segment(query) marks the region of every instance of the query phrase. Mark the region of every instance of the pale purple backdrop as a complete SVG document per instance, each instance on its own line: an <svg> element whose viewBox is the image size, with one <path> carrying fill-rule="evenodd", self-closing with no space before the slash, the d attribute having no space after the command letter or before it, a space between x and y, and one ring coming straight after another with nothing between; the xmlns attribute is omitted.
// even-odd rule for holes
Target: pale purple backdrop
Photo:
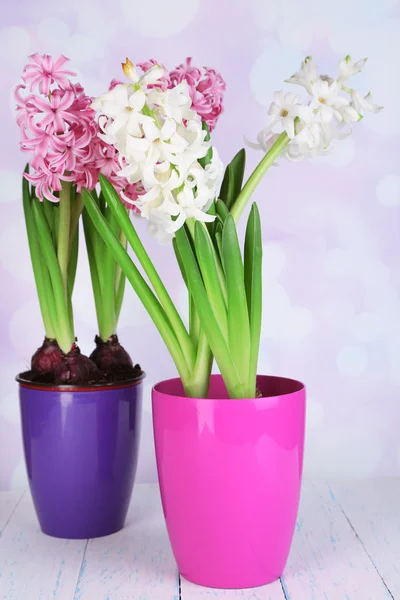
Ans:
<svg viewBox="0 0 400 600"><path fill-rule="evenodd" d="M260 372L296 377L307 383L309 397L305 470L307 475L325 477L363 477L400 474L400 342L399 259L400 253L399 94L398 61L400 30L399 8L396 0L336 0L333 4L316 0L249 0L245 2L222 0L155 0L151 2L76 0L22 0L10 3L2 18L0 37L2 132L0 186L1 217L0 226L1 336L0 365L0 489L25 485L15 374L27 367L30 357L43 336L25 236L20 191L20 176L25 160L19 150L11 90L18 80L27 55L34 52L68 55L88 93L100 94L111 78L120 76L120 63L127 55L135 62L154 57L171 68L193 55L194 64L212 66L221 72L228 83L224 112L213 138L225 164L243 144L243 133L252 140L263 126L273 90L282 88L281 81L296 71L303 57L311 53L324 71L331 73L341 57L350 52L355 58L370 57L364 73L357 78L363 92L372 91L375 101L386 107L380 115L367 116L355 130L353 137L341 142L331 155L301 164L285 163L272 169L256 193L263 220L264 250L264 318ZM154 381L175 375L175 369L155 329L133 293L128 288L119 331L122 342L147 372L139 478L148 481L156 478L151 426L150 391ZM88 268L83 244L75 296L76 328L83 351L90 352L96 331ZM160 247L148 238L143 221L137 225L181 310L185 311L185 293L170 248ZM248 151L248 172L261 156L252 150Z"/></svg>

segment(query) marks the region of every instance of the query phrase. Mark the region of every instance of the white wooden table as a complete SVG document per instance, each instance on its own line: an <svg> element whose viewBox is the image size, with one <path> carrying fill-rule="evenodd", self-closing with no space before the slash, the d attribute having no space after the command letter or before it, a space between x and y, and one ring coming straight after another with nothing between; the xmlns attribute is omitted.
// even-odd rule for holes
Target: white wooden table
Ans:
<svg viewBox="0 0 400 600"><path fill-rule="evenodd" d="M249 590L226 591L199 587L180 578L170 549L163 518L157 485L136 485L126 525L121 532L104 538L85 540L64 540L48 537L40 532L28 491L0 492L0 600L194 600L218 598L228 600L376 600L391 598L400 599L400 479L380 479L352 483L330 484L305 481L303 488L301 506L293 545L284 576L274 584Z"/></svg>

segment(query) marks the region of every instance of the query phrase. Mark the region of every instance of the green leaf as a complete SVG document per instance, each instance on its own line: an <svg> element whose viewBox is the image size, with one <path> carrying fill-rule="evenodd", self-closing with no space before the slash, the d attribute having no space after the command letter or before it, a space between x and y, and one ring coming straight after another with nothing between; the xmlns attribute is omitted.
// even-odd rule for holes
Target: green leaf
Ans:
<svg viewBox="0 0 400 600"><path fill-rule="evenodd" d="M218 258L207 229L202 223L196 220L195 229L195 248L198 262L209 301L222 333L226 341L228 341L228 326L226 306L222 289L217 270L217 264Z"/></svg>
<svg viewBox="0 0 400 600"><path fill-rule="evenodd" d="M216 243L219 253L220 258L222 259L222 233L223 229L221 227L221 229L216 231L215 236Z"/></svg>
<svg viewBox="0 0 400 600"><path fill-rule="evenodd" d="M216 211L218 216L222 223L223 224L228 216L229 215L229 211L227 207L223 201L221 200L217 200L216 203Z"/></svg>
<svg viewBox="0 0 400 600"><path fill-rule="evenodd" d="M244 255L244 273L247 303L250 322L250 349L249 372L249 383L250 389L253 389L255 395L257 369L260 341L262 317L262 245L261 222L257 204L253 203L249 216L246 229Z"/></svg>
<svg viewBox="0 0 400 600"><path fill-rule="evenodd" d="M103 274L102 289L103 313L104 321L108 324L107 329L103 334L105 338L103 341L108 340L110 336L116 333L117 319L116 321L115 298L116 268L117 265L112 252L106 245L104 254L101 258L101 261L98 265L98 270L102 270ZM117 221L111 209L107 206L103 213L104 217L115 237L119 238L120 229Z"/></svg>
<svg viewBox="0 0 400 600"><path fill-rule="evenodd" d="M214 228L217 218L215 218L215 220L211 222L207 222L206 225L211 237L213 237ZM208 210L207 213L208 214L216 217L216 210L215 201L213 201Z"/></svg>
<svg viewBox="0 0 400 600"><path fill-rule="evenodd" d="M163 308L125 249L108 224L95 200L91 196L87 190L83 188L82 192L85 205L93 224L103 239L105 244L112 252L115 259L118 263L155 324L173 359L183 383L189 380L190 374L184 354ZM121 208L126 216L125 211L121 203Z"/></svg>
<svg viewBox="0 0 400 600"><path fill-rule="evenodd" d="M68 273L67 278L68 294L67 301L70 320L72 326L74 329L74 323L72 301L72 297L74 286L76 274L78 257L79 241L79 228L76 226L75 231L71 244L68 265Z"/></svg>
<svg viewBox="0 0 400 600"><path fill-rule="evenodd" d="M23 176L22 183L23 207L29 247L32 265L42 318L45 330L46 337L52 339L56 339L56 324L51 317L51 309L50 305L54 302L51 288L46 283L47 268L45 263L43 263L38 237L32 210L32 201L30 195L30 187L27 179ZM29 173L29 164L25 169L25 173Z"/></svg>
<svg viewBox="0 0 400 600"><path fill-rule="evenodd" d="M44 261L47 266L49 273L54 296L55 311L57 320L57 341L61 349L66 353L70 351L75 338L68 308L67 300L68 292L64 284L62 274L54 247L51 232L42 206L39 200L36 199L32 201L32 210L38 237Z"/></svg>
<svg viewBox="0 0 400 600"><path fill-rule="evenodd" d="M189 334L159 275L145 249L120 199L118 194L110 182L102 175L100 175L100 183L103 195L116 220L124 233L129 243L145 272L155 292L159 299L183 351L189 370L193 369L195 362L195 350Z"/></svg>
<svg viewBox="0 0 400 600"><path fill-rule="evenodd" d="M115 303L116 321L116 325L118 325L119 318L122 306L124 295L126 280L125 274L122 271L118 263L116 263L115 284ZM125 235L121 229L119 232L119 240L122 246L127 250L127 240Z"/></svg>
<svg viewBox="0 0 400 600"><path fill-rule="evenodd" d="M106 205L106 201L105 200L104 195L101 190L99 196L98 194L97 202L100 209L103 215L105 214Z"/></svg>
<svg viewBox="0 0 400 600"><path fill-rule="evenodd" d="M246 158L244 149L241 149L235 156L229 164L226 169L219 196L225 204L229 211L234 203L242 188L245 166L245 162Z"/></svg>
<svg viewBox="0 0 400 600"><path fill-rule="evenodd" d="M208 343L220 369L229 394L231 398L236 398L243 397L243 384L239 377L234 363L231 357L230 352L213 311L206 291L198 264L187 235L186 229L182 227L176 233L177 245L184 265L185 273L187 274L189 290L196 306L196 310L199 316L201 327L207 338Z"/></svg>
<svg viewBox="0 0 400 600"><path fill-rule="evenodd" d="M68 267L68 291L70 298L73 292L76 274L78 257L79 241L79 228L77 227L72 241L69 260Z"/></svg>
<svg viewBox="0 0 400 600"><path fill-rule="evenodd" d="M177 246L176 238L173 238L173 247L175 255L181 274L187 288L187 279L184 268L183 262Z"/></svg>
<svg viewBox="0 0 400 600"><path fill-rule="evenodd" d="M57 205L49 200L45 199L42 202L45 215L48 222L49 227L52 233L53 242L55 249L57 246L57 234L54 230L54 215L58 210L58 203Z"/></svg>
<svg viewBox="0 0 400 600"><path fill-rule="evenodd" d="M240 379L246 385L246 392L248 392L248 372L250 352L250 333L249 320L244 279L244 271L242 259L235 223L232 216L230 214L225 221L222 237L222 250L223 262L227 286L228 306L228 324L229 346L230 353L238 371Z"/></svg>
<svg viewBox="0 0 400 600"><path fill-rule="evenodd" d="M104 323L103 310L102 293L97 264L94 242L95 236L100 237L91 220L86 208L83 209L82 216L86 246L89 263L94 300L95 304L99 335L103 339L106 335L106 323Z"/></svg>

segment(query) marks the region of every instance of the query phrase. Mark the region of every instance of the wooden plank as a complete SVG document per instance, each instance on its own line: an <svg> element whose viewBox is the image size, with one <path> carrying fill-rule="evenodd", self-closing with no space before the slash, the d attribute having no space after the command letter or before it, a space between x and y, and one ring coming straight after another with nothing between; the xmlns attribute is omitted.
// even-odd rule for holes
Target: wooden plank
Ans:
<svg viewBox="0 0 400 600"><path fill-rule="evenodd" d="M334 496L327 484L306 481L303 487L302 498L295 536L289 559L282 581L287 600L381 600L391 597L388 591L363 547L347 520Z"/></svg>
<svg viewBox="0 0 400 600"><path fill-rule="evenodd" d="M18 505L0 539L0 599L9 600L72 600L81 565L86 541L82 540L65 540L46 536L40 530L34 510L30 494L26 493Z"/></svg>
<svg viewBox="0 0 400 600"><path fill-rule="evenodd" d="M181 600L196 600L210 598L217 598L223 600L285 600L285 598L281 583L279 580L268 585L249 589L233 590L226 590L202 587L189 582L181 577Z"/></svg>
<svg viewBox="0 0 400 600"><path fill-rule="evenodd" d="M4 491L0 492L0 538L2 533L10 520L14 511L24 495L24 491L18 490L12 490L8 491Z"/></svg>
<svg viewBox="0 0 400 600"><path fill-rule="evenodd" d="M74 600L179 600L179 578L176 565L170 547L162 511L158 486L153 484L142 484L135 486L125 528L116 534L102 538L90 540L86 552L76 590Z"/></svg>
<svg viewBox="0 0 400 600"><path fill-rule="evenodd" d="M400 478L381 478L338 484L334 484L334 494L343 511L359 537L362 544L389 590L393 598L400 598Z"/></svg>

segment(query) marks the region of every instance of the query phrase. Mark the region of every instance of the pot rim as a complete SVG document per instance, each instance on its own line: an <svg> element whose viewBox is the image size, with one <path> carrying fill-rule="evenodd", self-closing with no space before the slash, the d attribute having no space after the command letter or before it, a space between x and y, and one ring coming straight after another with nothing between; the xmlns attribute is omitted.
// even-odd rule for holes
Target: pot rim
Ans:
<svg viewBox="0 0 400 600"><path fill-rule="evenodd" d="M240 398L232 400L230 397L218 398L211 397L205 398L197 398L187 397L183 394L172 394L157 388L164 383L172 381L182 381L179 377L170 378L159 381L152 386L152 395L155 391L158 394L165 396L171 396L177 398L185 398L202 401L234 401L235 403L246 401L262 400L268 398L276 398L301 393L306 393L306 385L299 380L293 378L280 376L257 374L257 382L259 378L275 380L279 380L294 384L295 389L277 394L273 394L256 398ZM222 378L222 374L216 373L211 374L211 378Z"/></svg>
<svg viewBox="0 0 400 600"><path fill-rule="evenodd" d="M76 385L71 384L67 385L63 384L58 385L38 382L33 382L20 376L25 373L19 373L15 378L21 387L33 390L38 390L52 392L56 391L59 392L82 392L114 390L128 387L132 387L141 383L146 376L144 371L136 377L119 382L82 384Z"/></svg>

